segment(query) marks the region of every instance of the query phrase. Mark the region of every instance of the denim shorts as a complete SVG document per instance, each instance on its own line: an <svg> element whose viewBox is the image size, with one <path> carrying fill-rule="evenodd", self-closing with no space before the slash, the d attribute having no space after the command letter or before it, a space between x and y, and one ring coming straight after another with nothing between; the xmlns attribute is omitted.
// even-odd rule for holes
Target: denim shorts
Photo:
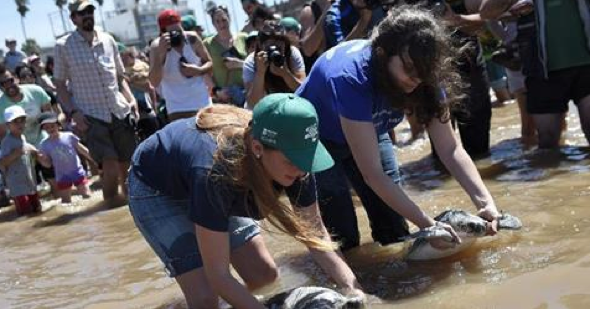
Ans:
<svg viewBox="0 0 590 309"><path fill-rule="evenodd" d="M203 263L199 252L194 223L190 220L188 214L189 200L179 200L163 194L140 181L131 169L128 177L129 193L129 209L134 219L136 225L148 243L163 263L167 272L170 277L175 277L198 268L202 267ZM260 228L254 219L242 217L231 217L229 221L229 229L228 229L230 244L232 250L240 247L260 233Z"/></svg>

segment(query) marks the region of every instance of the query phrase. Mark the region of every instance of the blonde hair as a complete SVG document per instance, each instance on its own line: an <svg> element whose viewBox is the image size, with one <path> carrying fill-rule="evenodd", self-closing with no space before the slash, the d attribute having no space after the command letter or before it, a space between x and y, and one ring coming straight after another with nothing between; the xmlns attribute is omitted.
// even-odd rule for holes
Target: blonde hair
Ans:
<svg viewBox="0 0 590 309"><path fill-rule="evenodd" d="M300 242L311 248L326 251L333 250L337 247L328 240L322 238L323 235L320 222L311 222L302 217L300 213L280 200L280 192L274 188L273 181L262 165L261 161L255 158L251 148L251 125L252 113L247 110L227 105L219 105L215 104L201 110L197 115L197 126L201 129L207 131L217 141L218 149L214 157L214 163L221 165L224 172L220 174L210 173L208 177L219 177L223 181L244 190L244 203L247 203L247 199L250 194L254 197L255 204L261 215L280 231L290 235Z"/></svg>

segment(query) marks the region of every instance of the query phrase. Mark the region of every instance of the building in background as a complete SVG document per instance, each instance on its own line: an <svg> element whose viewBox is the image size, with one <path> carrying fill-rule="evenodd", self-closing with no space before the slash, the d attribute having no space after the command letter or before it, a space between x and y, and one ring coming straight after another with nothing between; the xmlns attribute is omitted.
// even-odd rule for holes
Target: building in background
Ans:
<svg viewBox="0 0 590 309"><path fill-rule="evenodd" d="M175 7L169 0L141 0L136 4L136 0L114 0L115 11L105 13L105 22L107 30L118 38L124 43L128 45L136 45L142 47L148 44L149 41L159 36L159 30L157 22L157 16L163 10L173 8L178 11L181 16L190 15L195 16L194 11L188 7L187 1L180 0Z"/></svg>

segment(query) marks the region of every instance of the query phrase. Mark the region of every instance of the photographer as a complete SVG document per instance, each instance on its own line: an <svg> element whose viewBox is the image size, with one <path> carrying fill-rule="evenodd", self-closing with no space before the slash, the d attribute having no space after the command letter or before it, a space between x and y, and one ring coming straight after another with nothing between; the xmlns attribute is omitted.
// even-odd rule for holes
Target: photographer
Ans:
<svg viewBox="0 0 590 309"><path fill-rule="evenodd" d="M158 23L161 35L152 42L150 49L150 66L149 79L153 86L157 88L162 96L166 101L169 121L185 118L193 117L199 109L210 105L211 101L208 89L203 76L211 71L212 67L211 57L197 34L193 32L185 32L181 25L181 18L175 10L163 10L158 17Z"/></svg>
<svg viewBox="0 0 590 309"><path fill-rule="evenodd" d="M246 100L249 108L253 108L258 101L267 94L282 92L291 93L295 91L306 77L304 61L300 52L297 48L291 45L289 39L286 37L284 28L274 21L267 21L262 29L258 34L259 44L255 52L247 57L244 64L243 77L247 95Z"/></svg>

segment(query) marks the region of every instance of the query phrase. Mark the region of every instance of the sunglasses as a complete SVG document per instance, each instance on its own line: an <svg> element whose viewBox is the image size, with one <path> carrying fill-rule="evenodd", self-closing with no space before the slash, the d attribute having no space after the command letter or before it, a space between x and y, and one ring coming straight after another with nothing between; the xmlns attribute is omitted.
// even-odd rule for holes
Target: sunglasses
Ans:
<svg viewBox="0 0 590 309"><path fill-rule="evenodd" d="M94 13L94 8L88 7L90 8L83 9L85 10L78 11L75 13L76 15L81 17L93 15Z"/></svg>
<svg viewBox="0 0 590 309"><path fill-rule="evenodd" d="M5 87L7 87L14 84L15 83L15 79L12 77L6 79L0 80L0 86Z"/></svg>

